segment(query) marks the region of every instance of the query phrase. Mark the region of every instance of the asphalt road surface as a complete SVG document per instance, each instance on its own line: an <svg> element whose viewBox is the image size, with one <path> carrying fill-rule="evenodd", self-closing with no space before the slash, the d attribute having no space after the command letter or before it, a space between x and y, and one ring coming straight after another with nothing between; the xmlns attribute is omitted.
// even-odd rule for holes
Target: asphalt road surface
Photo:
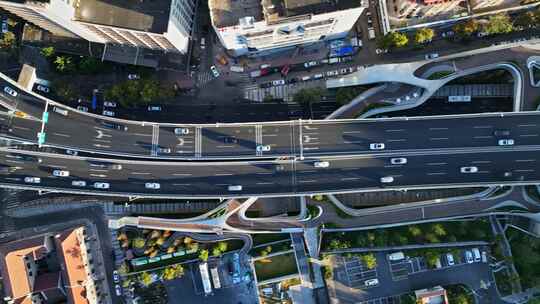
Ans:
<svg viewBox="0 0 540 304"><path fill-rule="evenodd" d="M314 193L347 192L360 189L373 190L382 188L395 189L470 185L538 183L540 179L538 148L508 150L503 148L493 150L475 149L473 153L466 150L431 153L411 153L404 155L408 163L400 165L391 164L391 157L384 154L337 158L324 158L330 165L326 168L315 167L313 163L321 159L311 158L300 160L203 162L164 162L96 159L52 154L29 157L15 151L0 151L0 167L4 170L0 176L0 183L4 185L21 185L25 187L55 190L67 192L76 190L93 194L134 196L139 195L161 197L245 197L259 195L275 196ZM109 184L109 189L94 189L94 182L105 182ZM52 176L54 170L69 171L69 177ZM476 173L461 173L462 167L477 167ZM145 183L159 183L161 189L147 189ZM40 177L40 183L25 182L25 177ZM229 191L230 185L241 185L242 189L238 191ZM73 181L85 181L85 186L74 186ZM392 177L393 181L386 183L381 182L383 177Z"/></svg>

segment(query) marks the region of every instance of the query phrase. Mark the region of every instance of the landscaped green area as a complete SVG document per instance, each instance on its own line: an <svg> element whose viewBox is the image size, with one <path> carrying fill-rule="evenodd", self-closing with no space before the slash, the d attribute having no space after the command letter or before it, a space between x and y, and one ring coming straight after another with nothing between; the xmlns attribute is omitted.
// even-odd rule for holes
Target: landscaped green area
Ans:
<svg viewBox="0 0 540 304"><path fill-rule="evenodd" d="M269 234L258 234L252 235L253 245L253 246L257 246L262 244L266 244L272 242L283 240L290 240L290 234L286 233L280 233L282 234L274 233L276 234L273 233Z"/></svg>
<svg viewBox="0 0 540 304"><path fill-rule="evenodd" d="M488 219L474 219L476 220L462 221L442 222L411 225L382 229L346 232L328 232L324 233L322 243L322 250L330 250L343 249L357 247L374 247L401 246L411 244L424 244L448 242L471 241L490 241L492 236Z"/></svg>
<svg viewBox="0 0 540 304"><path fill-rule="evenodd" d="M255 257L262 256L266 256L272 253L280 252L290 250L292 245L292 241L290 239L288 240L283 240L278 243L276 243L269 245L264 246L260 246L253 248L249 252L251 256Z"/></svg>
<svg viewBox="0 0 540 304"><path fill-rule="evenodd" d="M254 263L256 275L259 282L270 279L288 275L298 273L298 271L295 258L294 253L289 253L285 254L279 255L255 261Z"/></svg>
<svg viewBox="0 0 540 304"><path fill-rule="evenodd" d="M450 75L454 74L454 72L452 71L439 71L432 74L427 78L430 80L435 80L444 78Z"/></svg>
<svg viewBox="0 0 540 304"><path fill-rule="evenodd" d="M513 228L506 229L506 235L510 243L513 257L513 261L518 272L523 289L535 287L540 287L540 239L533 237Z"/></svg>
<svg viewBox="0 0 540 304"><path fill-rule="evenodd" d="M494 69L496 70L491 70L472 74L467 76L460 77L449 82L448 85L467 84L499 84L512 83L513 79L512 75L507 71L503 69Z"/></svg>

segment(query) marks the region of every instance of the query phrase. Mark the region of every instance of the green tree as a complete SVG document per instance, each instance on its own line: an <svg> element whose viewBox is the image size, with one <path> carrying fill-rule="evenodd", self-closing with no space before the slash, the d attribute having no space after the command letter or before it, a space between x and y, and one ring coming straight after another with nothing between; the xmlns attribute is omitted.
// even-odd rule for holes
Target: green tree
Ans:
<svg viewBox="0 0 540 304"><path fill-rule="evenodd" d="M415 33L415 37L414 35L415 42L419 44L423 44L429 42L433 39L434 35L434 30L430 28L419 28Z"/></svg>
<svg viewBox="0 0 540 304"><path fill-rule="evenodd" d="M320 102L323 91L319 88L305 88L298 91L298 92L293 95L293 101L297 103L301 104L305 106L309 106L312 102Z"/></svg>
<svg viewBox="0 0 540 304"><path fill-rule="evenodd" d="M0 48L5 49L10 49L14 47L16 40L15 34L9 31L3 34L3 38L0 41Z"/></svg>
<svg viewBox="0 0 540 304"><path fill-rule="evenodd" d="M126 262L124 261L118 268L118 272L119 274L124 275L128 273L129 272L129 268Z"/></svg>
<svg viewBox="0 0 540 304"><path fill-rule="evenodd" d="M366 254L362 255L361 259L368 269L373 269L377 267L377 261L375 255L372 253L368 253L370 254Z"/></svg>
<svg viewBox="0 0 540 304"><path fill-rule="evenodd" d="M7 20L7 24L11 27L15 27L18 23L17 21L11 18L8 18Z"/></svg>
<svg viewBox="0 0 540 304"><path fill-rule="evenodd" d="M477 31L479 26L477 20L473 19L466 20L468 21L458 23L458 24L454 25L453 29L456 34L457 35L462 38L466 38L470 37L473 33Z"/></svg>
<svg viewBox="0 0 540 304"><path fill-rule="evenodd" d="M408 227L408 231L411 236L415 238L419 237L422 233L422 231L419 227L415 225L412 225Z"/></svg>
<svg viewBox="0 0 540 304"><path fill-rule="evenodd" d="M104 65L103 66L103 62L93 57L83 57L80 61L78 67L80 72L84 74L93 74L98 72L102 70Z"/></svg>
<svg viewBox="0 0 540 304"><path fill-rule="evenodd" d="M437 236L433 233L429 232L431 233L426 233L425 236L426 241L430 243L436 243L440 242L440 241Z"/></svg>
<svg viewBox="0 0 540 304"><path fill-rule="evenodd" d="M54 62L57 71L62 72L68 72L73 70L74 65L72 61L71 57L67 56L57 56Z"/></svg>
<svg viewBox="0 0 540 304"><path fill-rule="evenodd" d="M144 247L145 245L145 240L142 238L138 238L140 237L133 239L132 244L132 245L134 248L138 248L139 249Z"/></svg>
<svg viewBox="0 0 540 304"><path fill-rule="evenodd" d="M499 34L512 32L513 28L513 26L509 16L506 14L495 14L497 15L490 16L486 25L485 30L488 34Z"/></svg>
<svg viewBox="0 0 540 304"><path fill-rule="evenodd" d="M198 258L204 262L206 262L208 260L209 254L208 250L204 249L200 251Z"/></svg>
<svg viewBox="0 0 540 304"><path fill-rule="evenodd" d="M174 264L176 265L169 266L164 269L162 274L162 278L165 280L171 280L182 277L184 273L184 269L182 265L180 264Z"/></svg>
<svg viewBox="0 0 540 304"><path fill-rule="evenodd" d="M55 93L61 98L66 101L71 100L77 97L78 92L75 86L72 82L60 80L57 80L52 82L52 88L54 88Z"/></svg>
<svg viewBox="0 0 540 304"><path fill-rule="evenodd" d="M228 248L228 243L224 241L219 241L217 245L220 251L222 252L226 252Z"/></svg>
<svg viewBox="0 0 540 304"><path fill-rule="evenodd" d="M220 250L217 246L215 247L213 247L212 250L212 256L216 257L220 256L222 252Z"/></svg>
<svg viewBox="0 0 540 304"><path fill-rule="evenodd" d="M519 14L514 20L514 25L518 27L529 28L535 25L536 23L537 17L534 12L530 11L526 11L526 12Z"/></svg>
<svg viewBox="0 0 540 304"><path fill-rule="evenodd" d="M431 228L432 232L437 236L439 237L443 237L447 235L447 233L443 225L438 223L439 224L433 224Z"/></svg>
<svg viewBox="0 0 540 304"><path fill-rule="evenodd" d="M390 32L380 39L378 45L382 48L387 49L393 47L397 47L397 48L406 46L408 43L408 38L405 34L398 32Z"/></svg>
<svg viewBox="0 0 540 304"><path fill-rule="evenodd" d="M428 250L425 254L426 259L426 263L427 263L429 267L434 268L436 267L440 255L439 252L432 250Z"/></svg>
<svg viewBox="0 0 540 304"><path fill-rule="evenodd" d="M44 57L48 58L52 57L55 53L55 48L52 46L48 46L50 47L43 47L40 52Z"/></svg>
<svg viewBox="0 0 540 304"><path fill-rule="evenodd" d="M151 275L147 272L145 271L140 274L138 280L139 278L139 282L146 287L147 287L152 284L153 280Z"/></svg>
<svg viewBox="0 0 540 304"><path fill-rule="evenodd" d="M149 103L157 99L160 95L160 89L161 89L157 81L153 80L145 80L147 81L143 81L142 88L140 92L141 99L146 103Z"/></svg>

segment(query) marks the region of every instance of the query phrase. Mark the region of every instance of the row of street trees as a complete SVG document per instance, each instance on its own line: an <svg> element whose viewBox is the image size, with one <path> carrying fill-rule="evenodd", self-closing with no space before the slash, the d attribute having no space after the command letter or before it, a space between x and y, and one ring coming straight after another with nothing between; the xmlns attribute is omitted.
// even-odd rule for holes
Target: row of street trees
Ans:
<svg viewBox="0 0 540 304"><path fill-rule="evenodd" d="M522 13L512 20L508 14L504 13L496 14L491 16L486 19L471 19L456 24L453 29L459 39L470 39L476 33L481 32L489 35L510 33L515 30L519 30L534 27L540 20L540 8L535 11L527 11ZM399 32L390 32L378 41L379 46L384 49L393 48L400 48L409 45L412 39L418 45L429 43L435 35L435 31L430 28L420 28L411 35Z"/></svg>

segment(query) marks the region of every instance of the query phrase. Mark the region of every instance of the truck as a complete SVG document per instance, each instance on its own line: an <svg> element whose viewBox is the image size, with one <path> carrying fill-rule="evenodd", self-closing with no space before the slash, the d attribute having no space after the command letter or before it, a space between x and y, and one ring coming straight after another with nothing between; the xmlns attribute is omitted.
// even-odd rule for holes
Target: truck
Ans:
<svg viewBox="0 0 540 304"><path fill-rule="evenodd" d="M203 287L205 295L208 295L212 293L212 289L209 275L207 263L201 263L200 265L199 263L199 268L201 276L202 282Z"/></svg>
<svg viewBox="0 0 540 304"><path fill-rule="evenodd" d="M391 254L388 255L388 259L391 261L396 261L405 259L405 257L404 253L400 251L401 252L395 252Z"/></svg>
<svg viewBox="0 0 540 304"><path fill-rule="evenodd" d="M452 96L448 96L448 102L471 102L471 96L469 95L462 95L460 96L456 95Z"/></svg>

